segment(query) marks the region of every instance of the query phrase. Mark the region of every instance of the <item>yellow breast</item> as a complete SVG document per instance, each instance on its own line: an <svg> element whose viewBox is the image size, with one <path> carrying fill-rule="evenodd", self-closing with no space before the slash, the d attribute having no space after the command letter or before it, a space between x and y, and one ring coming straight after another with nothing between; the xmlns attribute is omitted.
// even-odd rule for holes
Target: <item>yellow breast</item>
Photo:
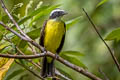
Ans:
<svg viewBox="0 0 120 80"><path fill-rule="evenodd" d="M54 53L56 53L56 51L59 47L63 36L65 34L65 30L64 23L61 21L48 20L47 25L46 23L45 31L44 44L45 48L50 51Z"/></svg>

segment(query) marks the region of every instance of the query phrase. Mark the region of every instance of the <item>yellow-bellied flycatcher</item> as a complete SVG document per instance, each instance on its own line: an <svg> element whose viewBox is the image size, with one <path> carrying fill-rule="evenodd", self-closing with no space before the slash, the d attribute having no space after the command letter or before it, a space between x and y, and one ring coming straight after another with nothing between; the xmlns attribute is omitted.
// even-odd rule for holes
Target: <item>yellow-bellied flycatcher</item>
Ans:
<svg viewBox="0 0 120 80"><path fill-rule="evenodd" d="M65 37L66 30L66 26L65 24L61 19L62 16L66 14L67 13L63 10L59 9L57 9L53 10L50 14L50 16L48 20L46 20L41 30L40 45L44 47L45 47L45 49L55 54L58 54L61 50L63 46ZM41 76L43 77L54 76L54 67L53 62L54 64L54 59L50 57L44 57L42 63L42 67Z"/></svg>

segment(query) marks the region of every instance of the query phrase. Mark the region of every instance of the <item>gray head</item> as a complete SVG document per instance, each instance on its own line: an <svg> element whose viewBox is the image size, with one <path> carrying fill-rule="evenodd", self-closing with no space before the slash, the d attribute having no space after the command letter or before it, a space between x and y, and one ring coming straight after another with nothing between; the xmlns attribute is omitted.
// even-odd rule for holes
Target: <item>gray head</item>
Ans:
<svg viewBox="0 0 120 80"><path fill-rule="evenodd" d="M58 9L53 10L50 14L50 17L48 18L53 19L58 18L63 16L64 15L68 13L63 10L56 8Z"/></svg>

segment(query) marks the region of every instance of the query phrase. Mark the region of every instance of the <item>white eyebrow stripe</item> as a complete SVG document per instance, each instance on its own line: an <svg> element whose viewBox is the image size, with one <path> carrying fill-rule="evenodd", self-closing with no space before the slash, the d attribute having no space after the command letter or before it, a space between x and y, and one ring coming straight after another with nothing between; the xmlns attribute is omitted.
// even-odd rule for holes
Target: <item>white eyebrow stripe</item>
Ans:
<svg viewBox="0 0 120 80"><path fill-rule="evenodd" d="M65 11L60 9L56 9L54 10L49 14L51 15L55 12L62 11L60 12L64 12Z"/></svg>

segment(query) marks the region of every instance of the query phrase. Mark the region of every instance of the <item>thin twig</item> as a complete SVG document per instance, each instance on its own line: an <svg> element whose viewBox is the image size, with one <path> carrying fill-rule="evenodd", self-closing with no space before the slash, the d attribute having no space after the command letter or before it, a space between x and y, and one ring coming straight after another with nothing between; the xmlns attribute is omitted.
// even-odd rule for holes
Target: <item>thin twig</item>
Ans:
<svg viewBox="0 0 120 80"><path fill-rule="evenodd" d="M104 80L110 80L106 75L101 69L102 68L99 68L99 72L104 76Z"/></svg>
<svg viewBox="0 0 120 80"><path fill-rule="evenodd" d="M41 69L39 65L31 60L32 59L24 59L31 63L38 68ZM20 49L16 46L17 51L21 54L24 55L25 55Z"/></svg>
<svg viewBox="0 0 120 80"><path fill-rule="evenodd" d="M2 22L0 20L0 25L1 25L7 30L13 33L22 39L26 41L29 39L25 39L27 38L23 36L12 29L7 26Z"/></svg>
<svg viewBox="0 0 120 80"><path fill-rule="evenodd" d="M88 19L92 25L98 35L105 45L110 53L117 67L120 73L120 65L117 59L112 51L108 45L102 37L96 27L96 26L91 19L83 7L83 10L85 13Z"/></svg>
<svg viewBox="0 0 120 80"><path fill-rule="evenodd" d="M55 74L65 79L66 80L73 80L69 78L62 74L57 70L55 70Z"/></svg>
<svg viewBox="0 0 120 80"><path fill-rule="evenodd" d="M28 68L24 65L20 63L15 60L16 63L23 67L30 72L35 76L39 78L40 79L45 80L43 78Z"/></svg>
<svg viewBox="0 0 120 80"><path fill-rule="evenodd" d="M33 53L33 54L37 54L36 51L33 46L29 43L28 44L28 45L31 49Z"/></svg>

